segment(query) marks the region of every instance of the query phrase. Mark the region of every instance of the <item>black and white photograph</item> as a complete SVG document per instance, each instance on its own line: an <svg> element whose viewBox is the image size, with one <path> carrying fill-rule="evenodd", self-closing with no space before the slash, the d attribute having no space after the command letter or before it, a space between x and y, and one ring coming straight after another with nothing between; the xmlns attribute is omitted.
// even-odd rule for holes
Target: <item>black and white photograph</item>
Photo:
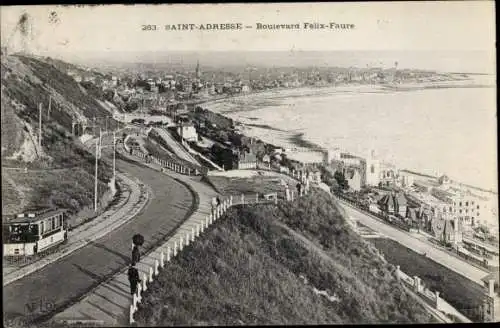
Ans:
<svg viewBox="0 0 500 328"><path fill-rule="evenodd" d="M309 325L492 323L500 321L498 188L495 1L445 1L51 5L0 5L1 57L1 174L3 265L3 326L11 328Z"/></svg>

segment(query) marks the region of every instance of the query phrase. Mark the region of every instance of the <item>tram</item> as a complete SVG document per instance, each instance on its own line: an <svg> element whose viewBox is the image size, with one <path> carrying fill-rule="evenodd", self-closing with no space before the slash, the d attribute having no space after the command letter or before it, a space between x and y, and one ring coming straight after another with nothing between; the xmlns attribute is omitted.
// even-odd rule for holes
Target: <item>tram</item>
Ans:
<svg viewBox="0 0 500 328"><path fill-rule="evenodd" d="M61 209L45 209L31 213L22 213L8 221L3 223L3 252L4 256L30 256L51 248L63 242L67 239L67 228L65 210Z"/></svg>

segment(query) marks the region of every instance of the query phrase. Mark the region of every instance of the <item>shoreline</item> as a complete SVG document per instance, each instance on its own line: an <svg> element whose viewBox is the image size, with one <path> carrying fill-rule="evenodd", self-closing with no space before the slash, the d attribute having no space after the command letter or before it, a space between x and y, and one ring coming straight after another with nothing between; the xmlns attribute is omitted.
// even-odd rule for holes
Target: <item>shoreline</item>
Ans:
<svg viewBox="0 0 500 328"><path fill-rule="evenodd" d="M380 83L381 84L365 83L343 83L334 85L316 86L280 87L266 90L262 90L234 96L229 96L213 100L209 99L197 101L197 106L211 106L216 107L228 102L239 102L255 98L259 102L264 102L263 104L253 104L252 107L260 108L267 107L265 102L279 99L302 97L326 96L338 93L345 93L362 92L367 93L371 92L376 93L387 93L429 90L459 88L494 88L495 84L478 81L470 77L469 78L455 79L436 81L410 82L398 84ZM249 112L254 109L238 110L234 108L230 110L221 109L218 113ZM488 74L484 75L488 77L492 76Z"/></svg>
<svg viewBox="0 0 500 328"><path fill-rule="evenodd" d="M390 93L400 91L413 91L458 88L489 88L494 86L481 84L462 83L474 80L472 79L458 81L447 81L448 85L443 85L443 82L433 83L422 83L404 84L386 87L382 85L359 85L316 87L282 88L221 99L214 101L209 101L199 104L204 108L232 119L236 122L241 123L245 128L240 131L249 137L253 137L258 138L267 143L279 147L286 148L289 143L294 145L298 148L305 148L312 151L320 151L325 149L325 148L304 138L305 133L292 130L284 130L266 124L248 123L244 121L255 121L256 117L241 117L243 112L250 112L257 109L261 109L268 106L255 105L255 102L262 102L300 97L319 96L343 92L360 92ZM491 188L482 187L459 181L454 179L457 185L497 196L498 192ZM402 169L417 172L421 171L415 168L400 168ZM243 103L246 102L252 102L248 106ZM280 132L273 135L272 132ZM240 108L245 106L247 109Z"/></svg>

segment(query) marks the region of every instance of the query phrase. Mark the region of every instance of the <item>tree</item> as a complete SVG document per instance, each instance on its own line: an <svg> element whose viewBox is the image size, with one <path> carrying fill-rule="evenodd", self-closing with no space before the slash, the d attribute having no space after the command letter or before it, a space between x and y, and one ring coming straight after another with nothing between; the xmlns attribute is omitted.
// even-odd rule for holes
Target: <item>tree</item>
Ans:
<svg viewBox="0 0 500 328"><path fill-rule="evenodd" d="M340 187L345 190L349 188L348 182L345 177L343 172L341 171L336 171L334 175L334 178L337 182Z"/></svg>

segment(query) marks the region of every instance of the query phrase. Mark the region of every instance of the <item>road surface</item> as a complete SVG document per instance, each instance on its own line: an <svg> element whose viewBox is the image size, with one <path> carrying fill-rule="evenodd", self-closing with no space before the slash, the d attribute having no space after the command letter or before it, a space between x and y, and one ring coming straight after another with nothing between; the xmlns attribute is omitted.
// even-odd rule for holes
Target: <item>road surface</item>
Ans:
<svg viewBox="0 0 500 328"><path fill-rule="evenodd" d="M192 163L198 166L200 166L200 165L196 159L188 152L176 141L174 139L170 134L170 133L161 128L153 128L153 130L157 132L161 137L172 149L175 154L180 158L184 160Z"/></svg>
<svg viewBox="0 0 500 328"><path fill-rule="evenodd" d="M456 272L481 285L483 285L481 279L488 275L488 272L480 269L437 248L428 242L419 239L406 232L404 232L360 211L355 209L343 202L339 200L340 204L342 204L348 215L375 231L380 233L419 253L426 253L426 256Z"/></svg>
<svg viewBox="0 0 500 328"><path fill-rule="evenodd" d="M193 202L193 195L184 185L167 176L121 159L117 159L117 168L137 177L146 184L150 186L153 192L144 210L133 219L116 230L97 240L57 262L53 263L34 273L4 287L4 299L9 301L4 303L4 317L19 316L25 318L36 318L69 304L97 285L109 276L128 265L131 254L131 242L133 234L140 233L144 235L146 240L143 248L147 249L173 232L178 225L185 220L190 212Z"/></svg>

